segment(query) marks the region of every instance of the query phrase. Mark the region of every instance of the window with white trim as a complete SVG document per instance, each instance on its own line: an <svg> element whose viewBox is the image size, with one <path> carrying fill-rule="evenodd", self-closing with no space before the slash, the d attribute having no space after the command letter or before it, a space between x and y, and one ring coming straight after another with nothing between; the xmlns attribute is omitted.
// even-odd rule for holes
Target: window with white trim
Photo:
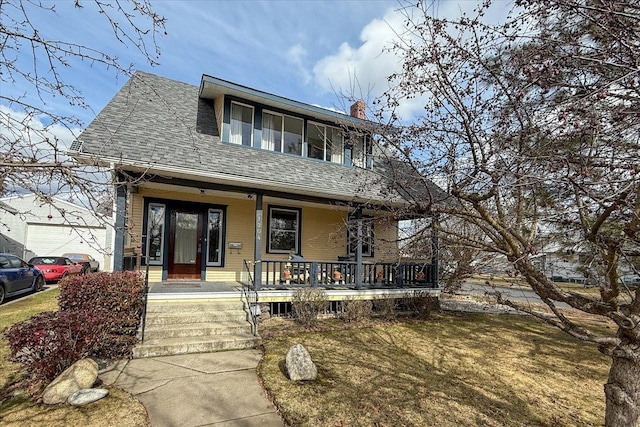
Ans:
<svg viewBox="0 0 640 427"><path fill-rule="evenodd" d="M165 214L166 208L165 204L151 203L148 206L147 221L147 260L150 265L162 265L164 246L164 240Z"/></svg>
<svg viewBox="0 0 640 427"><path fill-rule="evenodd" d="M341 129L334 127L312 122L308 122L307 127L307 157L338 163L343 163L343 152L344 148L343 133Z"/></svg>
<svg viewBox="0 0 640 427"><path fill-rule="evenodd" d="M231 108L230 131L230 143L248 146L252 146L252 141L254 125L253 121L254 111L253 107L235 102L231 101Z"/></svg>
<svg viewBox="0 0 640 427"><path fill-rule="evenodd" d="M267 250L268 253L291 253L298 254L300 249L299 247L300 237L300 209L275 207L269 207L268 237Z"/></svg>
<svg viewBox="0 0 640 427"><path fill-rule="evenodd" d="M268 111L264 111L262 117L262 135L261 148L273 151L282 152L289 154L302 155L303 129L303 120L298 118Z"/></svg>
<svg viewBox="0 0 640 427"><path fill-rule="evenodd" d="M351 153L352 165L355 166L368 169L372 169L373 165L371 135L355 134L350 136L351 145Z"/></svg>

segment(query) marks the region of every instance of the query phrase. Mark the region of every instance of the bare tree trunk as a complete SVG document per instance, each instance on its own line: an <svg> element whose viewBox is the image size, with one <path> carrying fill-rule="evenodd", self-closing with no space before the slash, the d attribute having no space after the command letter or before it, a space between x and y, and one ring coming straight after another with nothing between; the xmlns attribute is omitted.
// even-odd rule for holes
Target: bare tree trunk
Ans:
<svg viewBox="0 0 640 427"><path fill-rule="evenodd" d="M608 380L604 387L606 398L606 404L605 427L640 427L640 343L623 343L614 350L612 356L612 362Z"/></svg>

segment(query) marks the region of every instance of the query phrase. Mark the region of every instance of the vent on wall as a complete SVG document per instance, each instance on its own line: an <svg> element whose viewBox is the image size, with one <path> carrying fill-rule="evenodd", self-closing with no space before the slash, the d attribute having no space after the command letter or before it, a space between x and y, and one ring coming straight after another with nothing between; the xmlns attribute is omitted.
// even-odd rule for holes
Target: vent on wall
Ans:
<svg viewBox="0 0 640 427"><path fill-rule="evenodd" d="M71 145L69 151L81 152L83 142L78 140L74 140Z"/></svg>

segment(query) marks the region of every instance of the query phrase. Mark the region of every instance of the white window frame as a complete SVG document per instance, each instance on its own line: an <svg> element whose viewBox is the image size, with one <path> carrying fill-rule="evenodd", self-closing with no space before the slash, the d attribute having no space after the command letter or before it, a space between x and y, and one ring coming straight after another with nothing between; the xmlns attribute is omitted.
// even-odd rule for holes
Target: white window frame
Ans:
<svg viewBox="0 0 640 427"><path fill-rule="evenodd" d="M254 106L235 101L231 101L229 113L229 143L237 145L245 146L242 142L242 134L240 134L240 142L234 142L233 123L233 109L234 105L251 109L251 123L250 138L249 145L245 145L252 147L253 145L253 140L255 125L255 108Z"/></svg>
<svg viewBox="0 0 640 427"><path fill-rule="evenodd" d="M323 134L324 135L323 142L323 150L322 159L318 159L314 157L309 157L309 142L307 139L307 157L339 164L343 164L344 158L345 140L343 132L341 128L312 121L307 121L307 136L309 135L308 126L315 126L320 129L320 128L324 129ZM330 130L336 130L340 133L341 140L336 150L334 150L333 141L330 137ZM331 158L327 160L327 147L331 146Z"/></svg>
<svg viewBox="0 0 640 427"><path fill-rule="evenodd" d="M373 138L371 134L358 132L351 140L351 158L352 166L359 167L365 169L373 169Z"/></svg>
<svg viewBox="0 0 640 427"><path fill-rule="evenodd" d="M264 131L264 113L269 114L275 116L281 117L280 142L280 150L271 150L273 151L298 156L298 155L302 156L304 143L305 133L304 119L294 116L276 112L274 111L265 109L262 112L263 133ZM300 150L300 154L288 153L285 152L285 119L287 118L298 120L302 123L301 130L302 132L300 136L301 140ZM261 138L261 148L269 150L269 148L265 148L264 140Z"/></svg>

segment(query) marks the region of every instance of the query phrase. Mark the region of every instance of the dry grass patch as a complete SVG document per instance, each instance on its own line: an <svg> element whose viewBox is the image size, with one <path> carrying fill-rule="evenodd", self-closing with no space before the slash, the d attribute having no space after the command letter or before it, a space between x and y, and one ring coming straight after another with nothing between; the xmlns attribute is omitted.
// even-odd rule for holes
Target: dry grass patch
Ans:
<svg viewBox="0 0 640 427"><path fill-rule="evenodd" d="M109 396L94 403L81 407L74 407L67 405L49 406L28 402L23 402L3 409L0 418L0 424L4 427L64 427L73 426L118 427L146 427L150 426L146 410L142 404L129 394L117 388L109 388Z"/></svg>
<svg viewBox="0 0 640 427"><path fill-rule="evenodd" d="M288 320L272 319L263 324L265 355L260 371L265 385L286 420L294 426L447 426L473 425L496 426L529 426L600 425L604 417L604 397L603 386L607 376L609 360L590 345L573 340L551 327L524 316L470 315L461 316L440 314L425 322L379 323L339 330L308 332L295 329ZM285 377L284 358L289 347L299 342L307 348L318 367L319 379L312 383L292 383ZM285 336L274 332L284 327L288 332Z"/></svg>
<svg viewBox="0 0 640 427"><path fill-rule="evenodd" d="M72 407L68 405L49 406L36 403L28 399L25 391L20 388L20 381L23 376L20 365L9 361L10 348L2 332L14 323L27 319L35 314L45 311L57 311L58 288L26 297L9 304L0 306L0 425L8 427L44 426L51 427L83 426L90 427L149 427L148 415L143 405L129 394L115 388L109 388L109 397L83 407Z"/></svg>

